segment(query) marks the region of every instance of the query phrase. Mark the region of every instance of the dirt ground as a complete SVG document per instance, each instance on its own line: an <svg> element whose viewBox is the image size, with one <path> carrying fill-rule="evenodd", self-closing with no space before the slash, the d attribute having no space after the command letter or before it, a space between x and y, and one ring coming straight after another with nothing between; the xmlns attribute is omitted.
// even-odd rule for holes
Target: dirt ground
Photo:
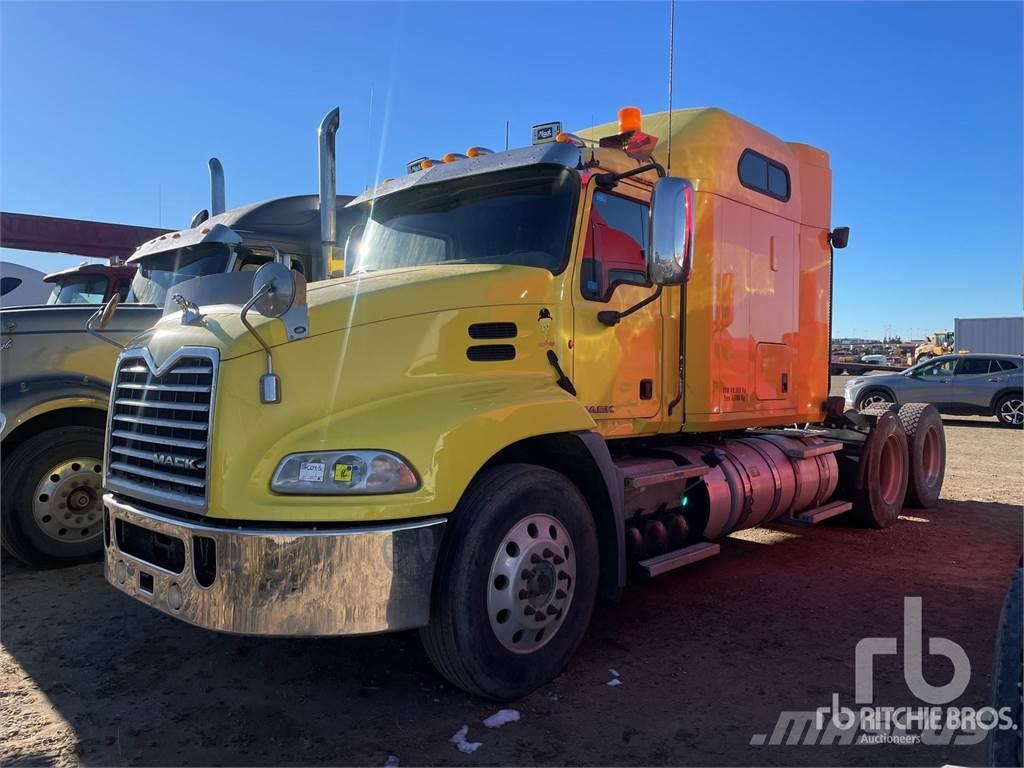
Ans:
<svg viewBox="0 0 1024 768"><path fill-rule="evenodd" d="M218 635L188 626L149 610L105 585L98 564L56 572L30 572L7 558L3 560L0 672L0 765L159 765L384 764L394 755L405 765L692 765L978 765L986 760L986 744L942 746L750 746L753 735L771 733L782 710L815 710L837 692L846 703L854 699L854 649L860 638L901 635L903 596L922 596L925 636L950 638L964 647L972 666L971 684L955 705L979 707L989 705L994 629L1010 575L1021 553L1024 433L1001 429L990 419L947 418L948 468L941 504L927 513L908 509L900 523L885 531L861 530L834 522L807 529L776 527L738 534L725 541L721 556L628 589L622 603L599 606L587 638L563 676L514 706L521 719L494 730L481 725L498 707L469 697L444 683L429 665L413 633L373 638L322 640L253 639ZM876 663L875 703L916 707L897 656ZM926 679L937 685L948 681L951 667L931 655L925 662ZM480 749L463 755L449 740L463 724ZM622 685L608 686L615 670Z"/></svg>

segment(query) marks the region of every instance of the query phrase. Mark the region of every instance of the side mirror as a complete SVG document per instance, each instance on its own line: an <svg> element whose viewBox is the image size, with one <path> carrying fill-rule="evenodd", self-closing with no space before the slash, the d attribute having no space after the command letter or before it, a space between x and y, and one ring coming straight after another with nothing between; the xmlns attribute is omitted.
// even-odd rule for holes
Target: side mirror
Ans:
<svg viewBox="0 0 1024 768"><path fill-rule="evenodd" d="M838 249L846 248L848 243L850 230L849 227L836 227L829 235L829 241L833 248Z"/></svg>
<svg viewBox="0 0 1024 768"><path fill-rule="evenodd" d="M365 225L361 224L356 224L350 229L349 234L346 240L344 251L344 260L345 274L350 274L357 260L359 247L365 230Z"/></svg>
<svg viewBox="0 0 1024 768"><path fill-rule="evenodd" d="M122 350L126 349L124 345L99 331L107 327L121 302L121 298L119 293L115 293L102 308L98 309L86 322L86 330L93 336Z"/></svg>
<svg viewBox="0 0 1024 768"><path fill-rule="evenodd" d="M277 318L282 317L292 306L296 297L297 287L295 273L281 262L268 262L259 268L255 274L252 287L253 295L253 306L264 317Z"/></svg>
<svg viewBox="0 0 1024 768"><path fill-rule="evenodd" d="M265 264L258 269L253 277L252 297L242 308L240 318L242 322L266 352L267 372L259 378L260 401L266 404L279 403L281 399L281 379L274 373L271 347L250 323L247 316L249 311L254 308L264 317L281 319L289 341L306 337L308 333L308 310L305 293L305 279L294 272L282 262L274 261Z"/></svg>
<svg viewBox="0 0 1024 768"><path fill-rule="evenodd" d="M694 188L688 180L674 177L661 177L656 183L652 192L649 228L649 243L648 274L651 281L659 286L684 284L689 279L692 267L694 220Z"/></svg>
<svg viewBox="0 0 1024 768"><path fill-rule="evenodd" d="M121 302L121 297L119 293L115 293L110 298L101 311L97 326L101 330L106 328L109 324L113 316Z"/></svg>

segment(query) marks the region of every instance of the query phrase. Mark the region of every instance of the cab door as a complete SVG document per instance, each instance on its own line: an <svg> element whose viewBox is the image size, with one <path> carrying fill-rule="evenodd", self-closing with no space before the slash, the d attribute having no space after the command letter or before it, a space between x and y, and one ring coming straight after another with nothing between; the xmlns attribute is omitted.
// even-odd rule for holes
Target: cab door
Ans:
<svg viewBox="0 0 1024 768"><path fill-rule="evenodd" d="M598 313L611 310L622 312L650 297L656 289L647 276L649 206L640 189L632 196L627 185L620 183L613 193L596 189L586 212L583 254L577 259L572 289L574 302L573 378L578 397L607 435L633 432L634 426L623 420L654 417L658 412L661 395L661 359L662 313L660 301L654 301L611 326L599 322Z"/></svg>

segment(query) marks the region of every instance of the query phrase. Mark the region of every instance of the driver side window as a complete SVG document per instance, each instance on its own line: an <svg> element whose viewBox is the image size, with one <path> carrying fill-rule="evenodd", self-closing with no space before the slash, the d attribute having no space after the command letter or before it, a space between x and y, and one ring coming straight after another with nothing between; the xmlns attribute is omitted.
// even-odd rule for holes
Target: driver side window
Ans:
<svg viewBox="0 0 1024 768"><path fill-rule="evenodd" d="M594 193L586 235L585 249L581 267L581 293L587 299L604 302L609 300L618 284L650 285L647 274L648 227L649 207L645 204L600 191Z"/></svg>
<svg viewBox="0 0 1024 768"><path fill-rule="evenodd" d="M948 360L942 360L931 363L923 367L919 374L924 377L949 376L953 374L957 361L956 359L950 359Z"/></svg>

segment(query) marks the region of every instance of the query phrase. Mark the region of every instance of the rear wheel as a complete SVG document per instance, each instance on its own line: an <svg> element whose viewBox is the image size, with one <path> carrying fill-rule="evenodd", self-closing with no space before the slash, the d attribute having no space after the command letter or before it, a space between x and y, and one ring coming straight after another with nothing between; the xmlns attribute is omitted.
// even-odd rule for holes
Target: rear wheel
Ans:
<svg viewBox="0 0 1024 768"><path fill-rule="evenodd" d="M857 490L854 496L853 516L862 524L870 527L885 528L895 522L904 504L909 479L907 438L896 412L889 410L879 415L863 446L859 461Z"/></svg>
<svg viewBox="0 0 1024 768"><path fill-rule="evenodd" d="M20 444L4 459L2 498L0 502L0 536L4 549L27 565L39 568L61 567L97 558L102 552L102 472L103 432L91 426L46 430Z"/></svg>
<svg viewBox="0 0 1024 768"><path fill-rule="evenodd" d="M598 544L593 518L579 490L562 475L542 467L515 463L486 470L476 479L456 509L446 531L434 584L429 625L420 632L424 648L438 671L457 687L490 700L508 701L523 697L559 674L581 641L593 610L598 579Z"/></svg>
<svg viewBox="0 0 1024 768"><path fill-rule="evenodd" d="M909 477L907 493L907 505L925 509L934 507L938 500L944 478L946 450L943 424L938 411L932 404L908 403L899 408L898 417L907 436L909 465Z"/></svg>
<svg viewBox="0 0 1024 768"><path fill-rule="evenodd" d="M1003 396L997 402L995 408L995 414L999 422L1004 426L1014 428L1018 428L1024 425L1024 396L1020 393L1012 393Z"/></svg>

